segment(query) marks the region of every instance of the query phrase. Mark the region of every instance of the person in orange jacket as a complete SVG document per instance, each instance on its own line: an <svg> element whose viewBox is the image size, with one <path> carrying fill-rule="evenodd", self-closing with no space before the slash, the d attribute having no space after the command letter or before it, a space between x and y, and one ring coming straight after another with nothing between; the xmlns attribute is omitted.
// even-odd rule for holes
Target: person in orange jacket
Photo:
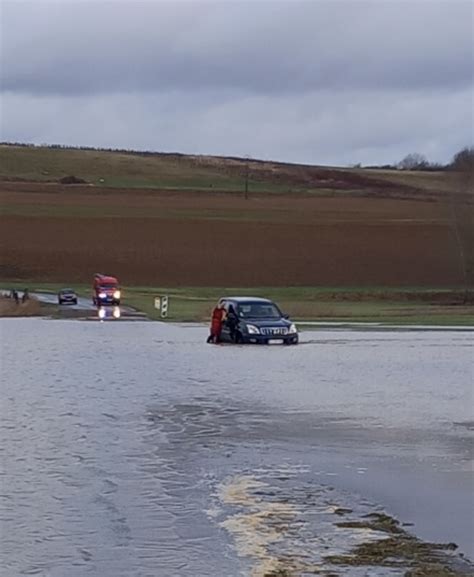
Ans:
<svg viewBox="0 0 474 577"><path fill-rule="evenodd" d="M213 310L211 320L210 334L207 340L207 343L212 343L216 344L220 342L222 327L225 317L225 310L223 304L218 304Z"/></svg>

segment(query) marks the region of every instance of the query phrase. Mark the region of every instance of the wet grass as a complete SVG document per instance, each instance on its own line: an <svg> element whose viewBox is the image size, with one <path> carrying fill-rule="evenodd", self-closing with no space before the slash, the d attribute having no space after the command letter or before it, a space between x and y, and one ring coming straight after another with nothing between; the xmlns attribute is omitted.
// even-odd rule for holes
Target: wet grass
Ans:
<svg viewBox="0 0 474 577"><path fill-rule="evenodd" d="M289 289L283 288L259 287L242 289L222 288L134 288L125 290L126 300L130 305L144 311L152 318L158 318L159 314L154 308L154 296L169 295L169 320L187 322L202 322L208 320L212 308L220 297L235 295L259 296L269 298L277 302L284 313L289 315L296 321L333 322L353 323L358 322L375 322L390 325L433 325L448 326L452 325L467 326L474 326L473 306L456 305L432 305L430 301L422 302L423 293L419 293L420 300L409 304L405 301L387 300L374 298L365 302L359 302L359 290L355 294L353 300L346 299L347 293L341 290L342 300L338 301L332 298L327 302L324 289L293 288Z"/></svg>
<svg viewBox="0 0 474 577"><path fill-rule="evenodd" d="M351 509L339 507L334 510L334 514L341 516L352 513L353 512L352 509Z"/></svg>
<svg viewBox="0 0 474 577"><path fill-rule="evenodd" d="M173 322L207 322L213 307L220 297L236 295L265 297L276 301L284 313L296 321L322 323L338 322L349 325L353 323L378 323L389 326L394 325L461 326L474 327L474 306L461 304L462 292L458 289L383 288L379 287L364 289L358 287L338 289L333 287L264 287L242 288L194 287L136 287L122 286L123 304L136 308L156 320L160 319L160 313L154 306L155 297L167 295L169 299L169 312L167 320ZM21 290L26 286L32 291L43 291L55 293L65 286L72 288L82 297L90 298L91 290L89 285L69 283L39 283L32 281L6 281L0 281L4 289L16 288Z"/></svg>
<svg viewBox="0 0 474 577"><path fill-rule="evenodd" d="M341 577L345 575L388 575L395 574L406 577L465 577L472 574L472 564L460 555L452 553L458 548L454 543L441 544L424 542L407 532L396 519L385 513L368 509L357 512L345 507L337 507L332 511L318 511L333 516L320 534L318 528L305 522L305 515L312 517L311 505L318 505L318 500L304 500L303 507L297 494L293 502L287 493L265 483L252 483L250 478L236 478L220 490L219 494L223 503L232 507L227 518L219 524L226 528L235 539L239 555L251 557L253 564L252 575L260 577L300 577L312 575L322 575L326 577ZM317 539L307 541L308 535L317 534ZM323 547L319 540L324 534Z"/></svg>
<svg viewBox="0 0 474 577"><path fill-rule="evenodd" d="M447 554L457 549L456 545L452 543L443 544L425 543L408 533L402 528L397 520L385 514L375 513L366 516L365 520L336 523L337 527L376 531L386 535L387 537L379 540L360 544L347 554L326 556L325 561L336 566L374 566L396 568L408 567L405 577L452 577L463 574L452 568Z"/></svg>
<svg viewBox="0 0 474 577"><path fill-rule="evenodd" d="M33 297L24 303L20 301L17 305L13 299L0 296L0 317L16 317L39 316L47 314L47 308L41 303Z"/></svg>

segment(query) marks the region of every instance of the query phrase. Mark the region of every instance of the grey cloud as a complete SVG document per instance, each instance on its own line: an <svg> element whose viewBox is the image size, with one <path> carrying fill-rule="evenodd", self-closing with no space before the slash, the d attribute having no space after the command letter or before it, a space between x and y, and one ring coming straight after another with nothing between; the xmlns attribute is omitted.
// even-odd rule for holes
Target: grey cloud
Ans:
<svg viewBox="0 0 474 577"><path fill-rule="evenodd" d="M444 162L473 139L473 4L469 1L338 0L230 2L136 1L8 0L2 4L1 57L2 89L1 140L131 148L205 154L248 155L260 158L324 164L391 163L416 150L434 161Z"/></svg>
<svg viewBox="0 0 474 577"><path fill-rule="evenodd" d="M381 88L401 89L434 88L447 85L458 89L472 84L472 2L435 2L343 1L303 2L290 0L285 2L76 2L5 2L3 10L2 74L4 90L34 94L83 94L137 91L205 90L230 89L256 93L297 93L301 91Z"/></svg>
<svg viewBox="0 0 474 577"><path fill-rule="evenodd" d="M193 94L123 94L65 98L60 97L44 98L7 94L4 99L5 119L3 139L12 140L118 147L206 154L223 154L311 163L336 164L395 162L412 150L426 154L432 161L446 161L464 142L469 142L472 126L466 123L466 109L472 101L470 91L460 91L449 96L427 93L415 95L409 92L401 94L382 93L377 96L367 92L355 94L349 99L329 93L306 93L294 98L284 95L274 98L258 95L243 98L222 100L215 94L202 94L198 100ZM445 108L445 114L438 114L439 108Z"/></svg>

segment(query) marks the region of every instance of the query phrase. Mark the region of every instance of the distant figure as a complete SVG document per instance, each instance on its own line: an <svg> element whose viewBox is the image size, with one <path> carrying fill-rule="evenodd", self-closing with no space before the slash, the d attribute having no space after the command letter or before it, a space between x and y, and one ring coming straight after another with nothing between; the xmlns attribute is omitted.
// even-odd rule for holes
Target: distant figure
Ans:
<svg viewBox="0 0 474 577"><path fill-rule="evenodd" d="M225 317L225 310L223 304L218 304L214 309L212 313L211 321L210 334L207 340L207 343L212 343L216 344L220 342L222 327L223 322Z"/></svg>
<svg viewBox="0 0 474 577"><path fill-rule="evenodd" d="M237 341L236 340L236 328L239 322L239 319L232 304L230 305L227 313L226 319L226 323L229 329L230 337L233 342Z"/></svg>
<svg viewBox="0 0 474 577"><path fill-rule="evenodd" d="M18 293L15 289L12 289L10 293L10 298L12 298L18 306L19 302L19 298Z"/></svg>
<svg viewBox="0 0 474 577"><path fill-rule="evenodd" d="M24 303L29 300L29 292L28 288L25 288L23 292L22 299L22 303Z"/></svg>

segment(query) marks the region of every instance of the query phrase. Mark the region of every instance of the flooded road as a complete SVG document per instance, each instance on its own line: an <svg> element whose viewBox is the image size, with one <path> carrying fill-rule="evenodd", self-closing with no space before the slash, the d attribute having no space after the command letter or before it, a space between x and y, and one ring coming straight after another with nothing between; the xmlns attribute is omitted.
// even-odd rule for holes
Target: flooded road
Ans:
<svg viewBox="0 0 474 577"><path fill-rule="evenodd" d="M377 530L349 527L367 516L385 511L407 524L407 529L422 539L457 543L464 554L474 558L473 497L473 332L457 332L321 330L303 333L300 347L206 346L207 328L174 326L148 322L100 322L30 319L1 320L0 490L1 576L38 575L45 577L224 577L276 575L283 558L291 561L294 575L314 574L316 568L324 575L405 575L405 568L332 566L326 557L341 555L359 543L381 538Z"/></svg>

